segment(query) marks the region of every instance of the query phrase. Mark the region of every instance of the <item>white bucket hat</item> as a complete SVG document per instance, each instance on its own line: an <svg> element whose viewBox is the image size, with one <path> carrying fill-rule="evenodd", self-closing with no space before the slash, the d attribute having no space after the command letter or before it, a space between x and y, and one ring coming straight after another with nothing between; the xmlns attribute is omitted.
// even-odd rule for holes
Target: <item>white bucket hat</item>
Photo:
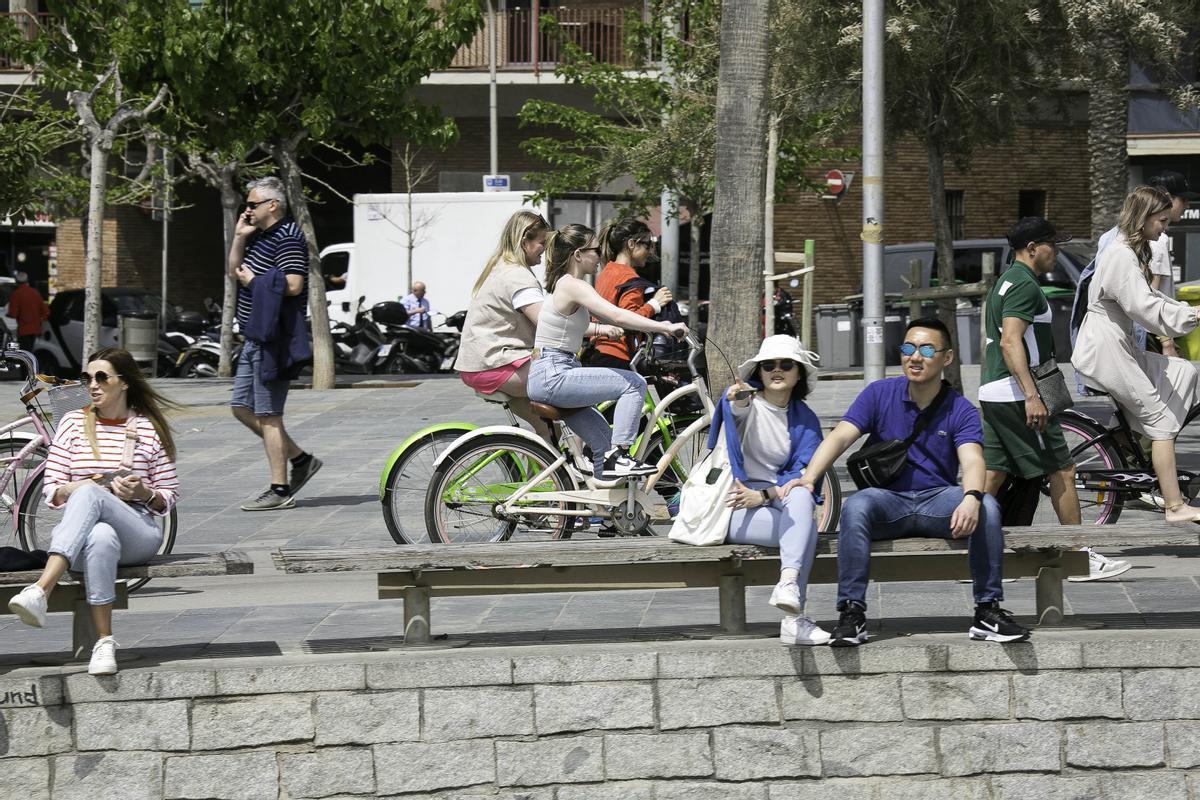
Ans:
<svg viewBox="0 0 1200 800"><path fill-rule="evenodd" d="M764 339L757 354L739 366L737 373L740 380L747 381L754 377L754 373L760 360L791 359L801 365L805 372L808 395L816 389L818 380L817 367L820 358L817 353L803 349L797 337L781 334Z"/></svg>

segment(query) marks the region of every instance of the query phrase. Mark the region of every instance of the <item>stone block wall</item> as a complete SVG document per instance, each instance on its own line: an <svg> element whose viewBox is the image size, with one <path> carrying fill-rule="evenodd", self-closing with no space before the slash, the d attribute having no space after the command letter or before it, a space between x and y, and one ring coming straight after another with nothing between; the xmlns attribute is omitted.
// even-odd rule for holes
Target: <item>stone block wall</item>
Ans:
<svg viewBox="0 0 1200 800"><path fill-rule="evenodd" d="M1177 637L1118 641L1107 637L1000 647L980 644L873 645L857 650L783 648L774 641L536 648L477 652L369 655L354 664L314 657L302 664L130 669L110 678L20 670L0 677L0 796L7 798L146 798L256 800L283 798L503 798L507 800L880 800L1199 799L1200 795L1200 640Z"/></svg>

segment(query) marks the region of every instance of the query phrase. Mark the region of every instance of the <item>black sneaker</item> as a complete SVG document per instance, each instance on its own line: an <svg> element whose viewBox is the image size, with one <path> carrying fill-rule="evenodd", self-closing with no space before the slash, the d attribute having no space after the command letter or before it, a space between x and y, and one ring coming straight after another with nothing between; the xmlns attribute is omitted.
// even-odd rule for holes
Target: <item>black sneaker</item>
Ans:
<svg viewBox="0 0 1200 800"><path fill-rule="evenodd" d="M1003 643L1027 641L1032 632L1018 624L1010 612L1000 607L998 602L978 605L975 612L974 621L969 630L969 637L973 640L997 642Z"/></svg>
<svg viewBox="0 0 1200 800"><path fill-rule="evenodd" d="M864 609L855 603L849 601L842 611L837 625L833 632L829 645L837 647L854 647L867 642L868 638Z"/></svg>
<svg viewBox="0 0 1200 800"><path fill-rule="evenodd" d="M612 448L606 453L602 473L599 477L604 480L615 480L625 477L654 474L657 470L655 466L639 462L625 455L618 448Z"/></svg>

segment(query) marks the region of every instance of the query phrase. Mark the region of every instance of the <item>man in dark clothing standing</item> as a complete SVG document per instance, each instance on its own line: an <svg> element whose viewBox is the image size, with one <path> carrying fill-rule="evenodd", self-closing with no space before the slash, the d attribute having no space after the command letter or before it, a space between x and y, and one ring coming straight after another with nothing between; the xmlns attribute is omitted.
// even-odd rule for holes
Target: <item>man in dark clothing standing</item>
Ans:
<svg viewBox="0 0 1200 800"><path fill-rule="evenodd" d="M297 224L288 217L285 187L279 178L269 177L250 182L244 211L238 220L228 262L229 276L238 282L237 314L240 330L247 331L254 301L253 282L272 270L278 270L286 280L285 294L292 298L305 292L308 269L308 250L306 241ZM262 374L263 344L247 338L238 365L231 402L234 416L263 440L271 471L271 485L242 504L243 511L277 510L295 507L294 495L323 466L320 460L302 450L291 438L284 427L283 414L289 383L283 376L267 381ZM288 474L288 461L292 464L290 480Z"/></svg>
<svg viewBox="0 0 1200 800"><path fill-rule="evenodd" d="M14 275L17 285L10 298L8 308L8 317L17 320L17 333L19 345L23 350L32 351L41 332L45 320L49 318L49 308L38 291L29 285L27 272L19 271Z"/></svg>

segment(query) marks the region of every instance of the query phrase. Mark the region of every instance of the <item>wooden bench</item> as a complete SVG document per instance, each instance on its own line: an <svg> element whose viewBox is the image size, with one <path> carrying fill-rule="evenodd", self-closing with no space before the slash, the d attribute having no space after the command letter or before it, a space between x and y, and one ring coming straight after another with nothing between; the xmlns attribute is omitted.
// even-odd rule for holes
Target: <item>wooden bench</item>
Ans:
<svg viewBox="0 0 1200 800"><path fill-rule="evenodd" d="M127 609L129 595L125 581L147 578L179 578L253 574L253 562L240 550L206 554L173 554L157 556L145 565L118 567L114 609ZM70 573L63 577L50 596L48 611L53 612L71 611L73 615L72 648L74 659L87 659L97 638L80 574ZM26 586L40 578L40 570L33 571L0 573L0 613L9 614L8 601Z"/></svg>
<svg viewBox="0 0 1200 800"><path fill-rule="evenodd" d="M776 584L779 572L778 551L746 545L698 547L677 544L659 537L600 540L416 546L352 550L280 548L273 554L277 568L290 573L357 571L376 572L379 599L404 598L404 643L423 646L430 643L430 597L526 593L706 587L719 588L720 628L729 635L746 632L745 586ZM1200 527L1171 526L1158 521L1134 525L1090 526L1043 525L1007 531L1004 577L1035 577L1038 624L1057 625L1064 623L1063 579L1088 573L1087 554L1074 548L1087 545L1103 551L1127 547L1194 546L1200 544ZM874 543L870 578L879 582L969 579L965 540L902 539ZM836 534L819 537L810 583L836 583Z"/></svg>

